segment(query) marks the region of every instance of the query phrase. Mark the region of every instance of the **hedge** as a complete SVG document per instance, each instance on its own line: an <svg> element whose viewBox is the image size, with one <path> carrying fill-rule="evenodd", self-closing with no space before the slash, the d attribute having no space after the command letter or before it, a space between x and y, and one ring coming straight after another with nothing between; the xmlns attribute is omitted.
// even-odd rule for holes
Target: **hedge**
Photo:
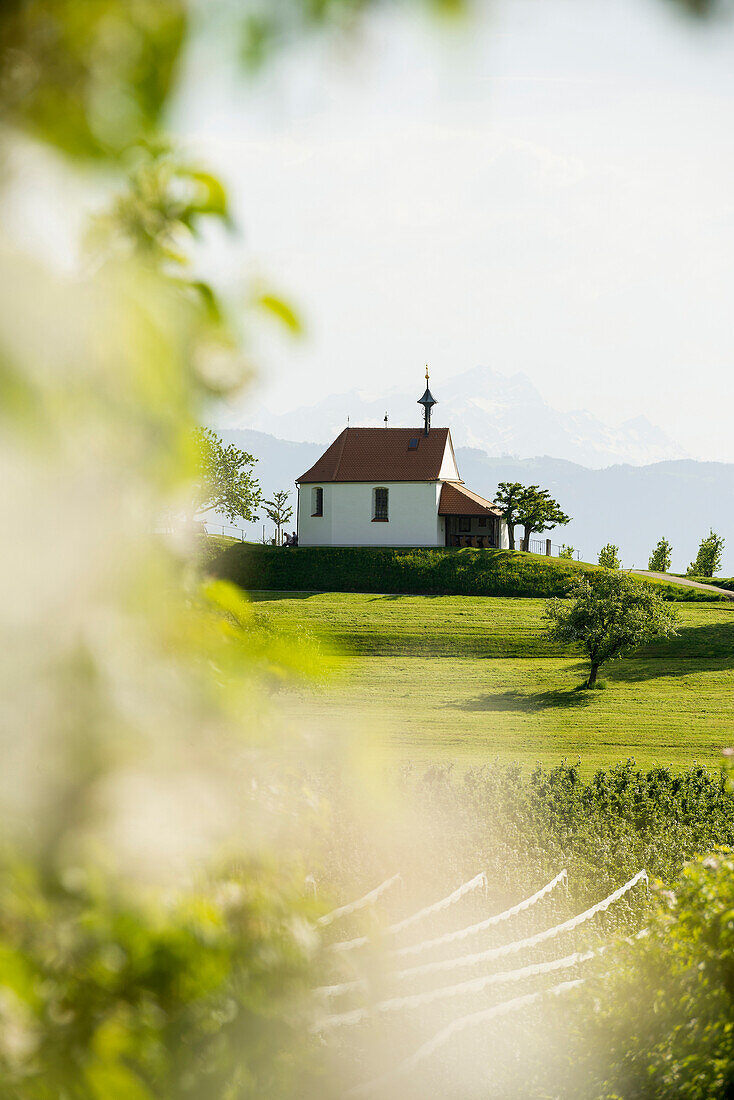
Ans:
<svg viewBox="0 0 734 1100"><path fill-rule="evenodd" d="M315 547L279 548L238 543L225 550L208 565L214 575L233 581L245 590L343 591L434 595L443 594L525 597L565 596L571 579L581 571L595 571L598 566L507 550L423 548L419 549ZM656 582L666 599L706 602L726 598L705 592Z"/></svg>

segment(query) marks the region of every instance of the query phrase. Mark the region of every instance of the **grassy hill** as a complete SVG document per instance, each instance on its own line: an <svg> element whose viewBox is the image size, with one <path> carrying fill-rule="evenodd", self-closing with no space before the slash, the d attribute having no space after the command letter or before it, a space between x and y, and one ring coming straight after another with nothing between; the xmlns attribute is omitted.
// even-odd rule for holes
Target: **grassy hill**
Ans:
<svg viewBox="0 0 734 1100"><path fill-rule="evenodd" d="M574 576L599 567L567 560L507 550L451 549L403 549L347 547L300 547L292 551L237 542L224 551L210 566L213 571L249 590L265 589L436 595L449 594L530 597L563 596ZM651 580L669 599L696 602L724 599L717 594Z"/></svg>
<svg viewBox="0 0 734 1100"><path fill-rule="evenodd" d="M328 687L292 693L285 702L302 723L340 738L360 727L368 729L370 738L409 761L475 764L496 758L527 764L581 758L585 773L633 756L642 767L664 764L683 766L698 761L717 767L734 731L734 603L682 604L679 636L611 665L602 673L609 683L605 692L575 692L585 669L580 658L543 638L542 599L337 593L252 592L260 610L285 628L306 626L320 634L334 653L332 679Z"/></svg>

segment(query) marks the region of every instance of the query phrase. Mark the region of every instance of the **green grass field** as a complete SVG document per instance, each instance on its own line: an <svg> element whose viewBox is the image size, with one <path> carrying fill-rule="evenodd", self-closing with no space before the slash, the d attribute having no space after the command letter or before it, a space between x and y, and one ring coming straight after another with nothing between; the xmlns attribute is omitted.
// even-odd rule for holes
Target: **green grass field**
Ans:
<svg viewBox="0 0 734 1100"><path fill-rule="evenodd" d="M586 772L633 756L643 768L659 764L685 765L698 761L717 766L722 747L734 742L734 603L680 604L680 635L602 670L608 688L594 693L574 691L584 676L584 662L543 638L542 600L459 596L428 597L343 593L257 592L250 595L277 623L311 627L334 653L333 676L326 687L291 694L286 703L311 723L325 727L334 734L363 724L369 735L416 763L436 761L472 764L498 757L528 764L580 757Z"/></svg>

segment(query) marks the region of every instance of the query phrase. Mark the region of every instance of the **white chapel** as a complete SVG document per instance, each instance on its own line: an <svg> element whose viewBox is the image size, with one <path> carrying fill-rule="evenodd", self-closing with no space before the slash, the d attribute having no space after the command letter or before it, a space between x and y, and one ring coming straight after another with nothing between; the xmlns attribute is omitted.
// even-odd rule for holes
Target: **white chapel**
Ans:
<svg viewBox="0 0 734 1100"><path fill-rule="evenodd" d="M300 546L359 546L414 547L474 546L482 548L507 548L509 543L506 526L496 505L467 489L460 478L449 428L431 428L431 411L436 402L427 386L418 403L423 407L423 427L415 428L346 427L310 469L298 478L298 541Z"/></svg>

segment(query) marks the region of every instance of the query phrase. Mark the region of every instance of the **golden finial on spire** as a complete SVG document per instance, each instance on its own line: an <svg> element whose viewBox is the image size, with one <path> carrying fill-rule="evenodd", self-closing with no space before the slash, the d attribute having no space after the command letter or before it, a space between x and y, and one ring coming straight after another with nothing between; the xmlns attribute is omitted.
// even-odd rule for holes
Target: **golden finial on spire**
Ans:
<svg viewBox="0 0 734 1100"><path fill-rule="evenodd" d="M428 387L429 375L428 364L426 364L426 389L424 395L419 399L417 403L423 406L424 414L424 431L426 436L429 434L431 409L436 403Z"/></svg>

